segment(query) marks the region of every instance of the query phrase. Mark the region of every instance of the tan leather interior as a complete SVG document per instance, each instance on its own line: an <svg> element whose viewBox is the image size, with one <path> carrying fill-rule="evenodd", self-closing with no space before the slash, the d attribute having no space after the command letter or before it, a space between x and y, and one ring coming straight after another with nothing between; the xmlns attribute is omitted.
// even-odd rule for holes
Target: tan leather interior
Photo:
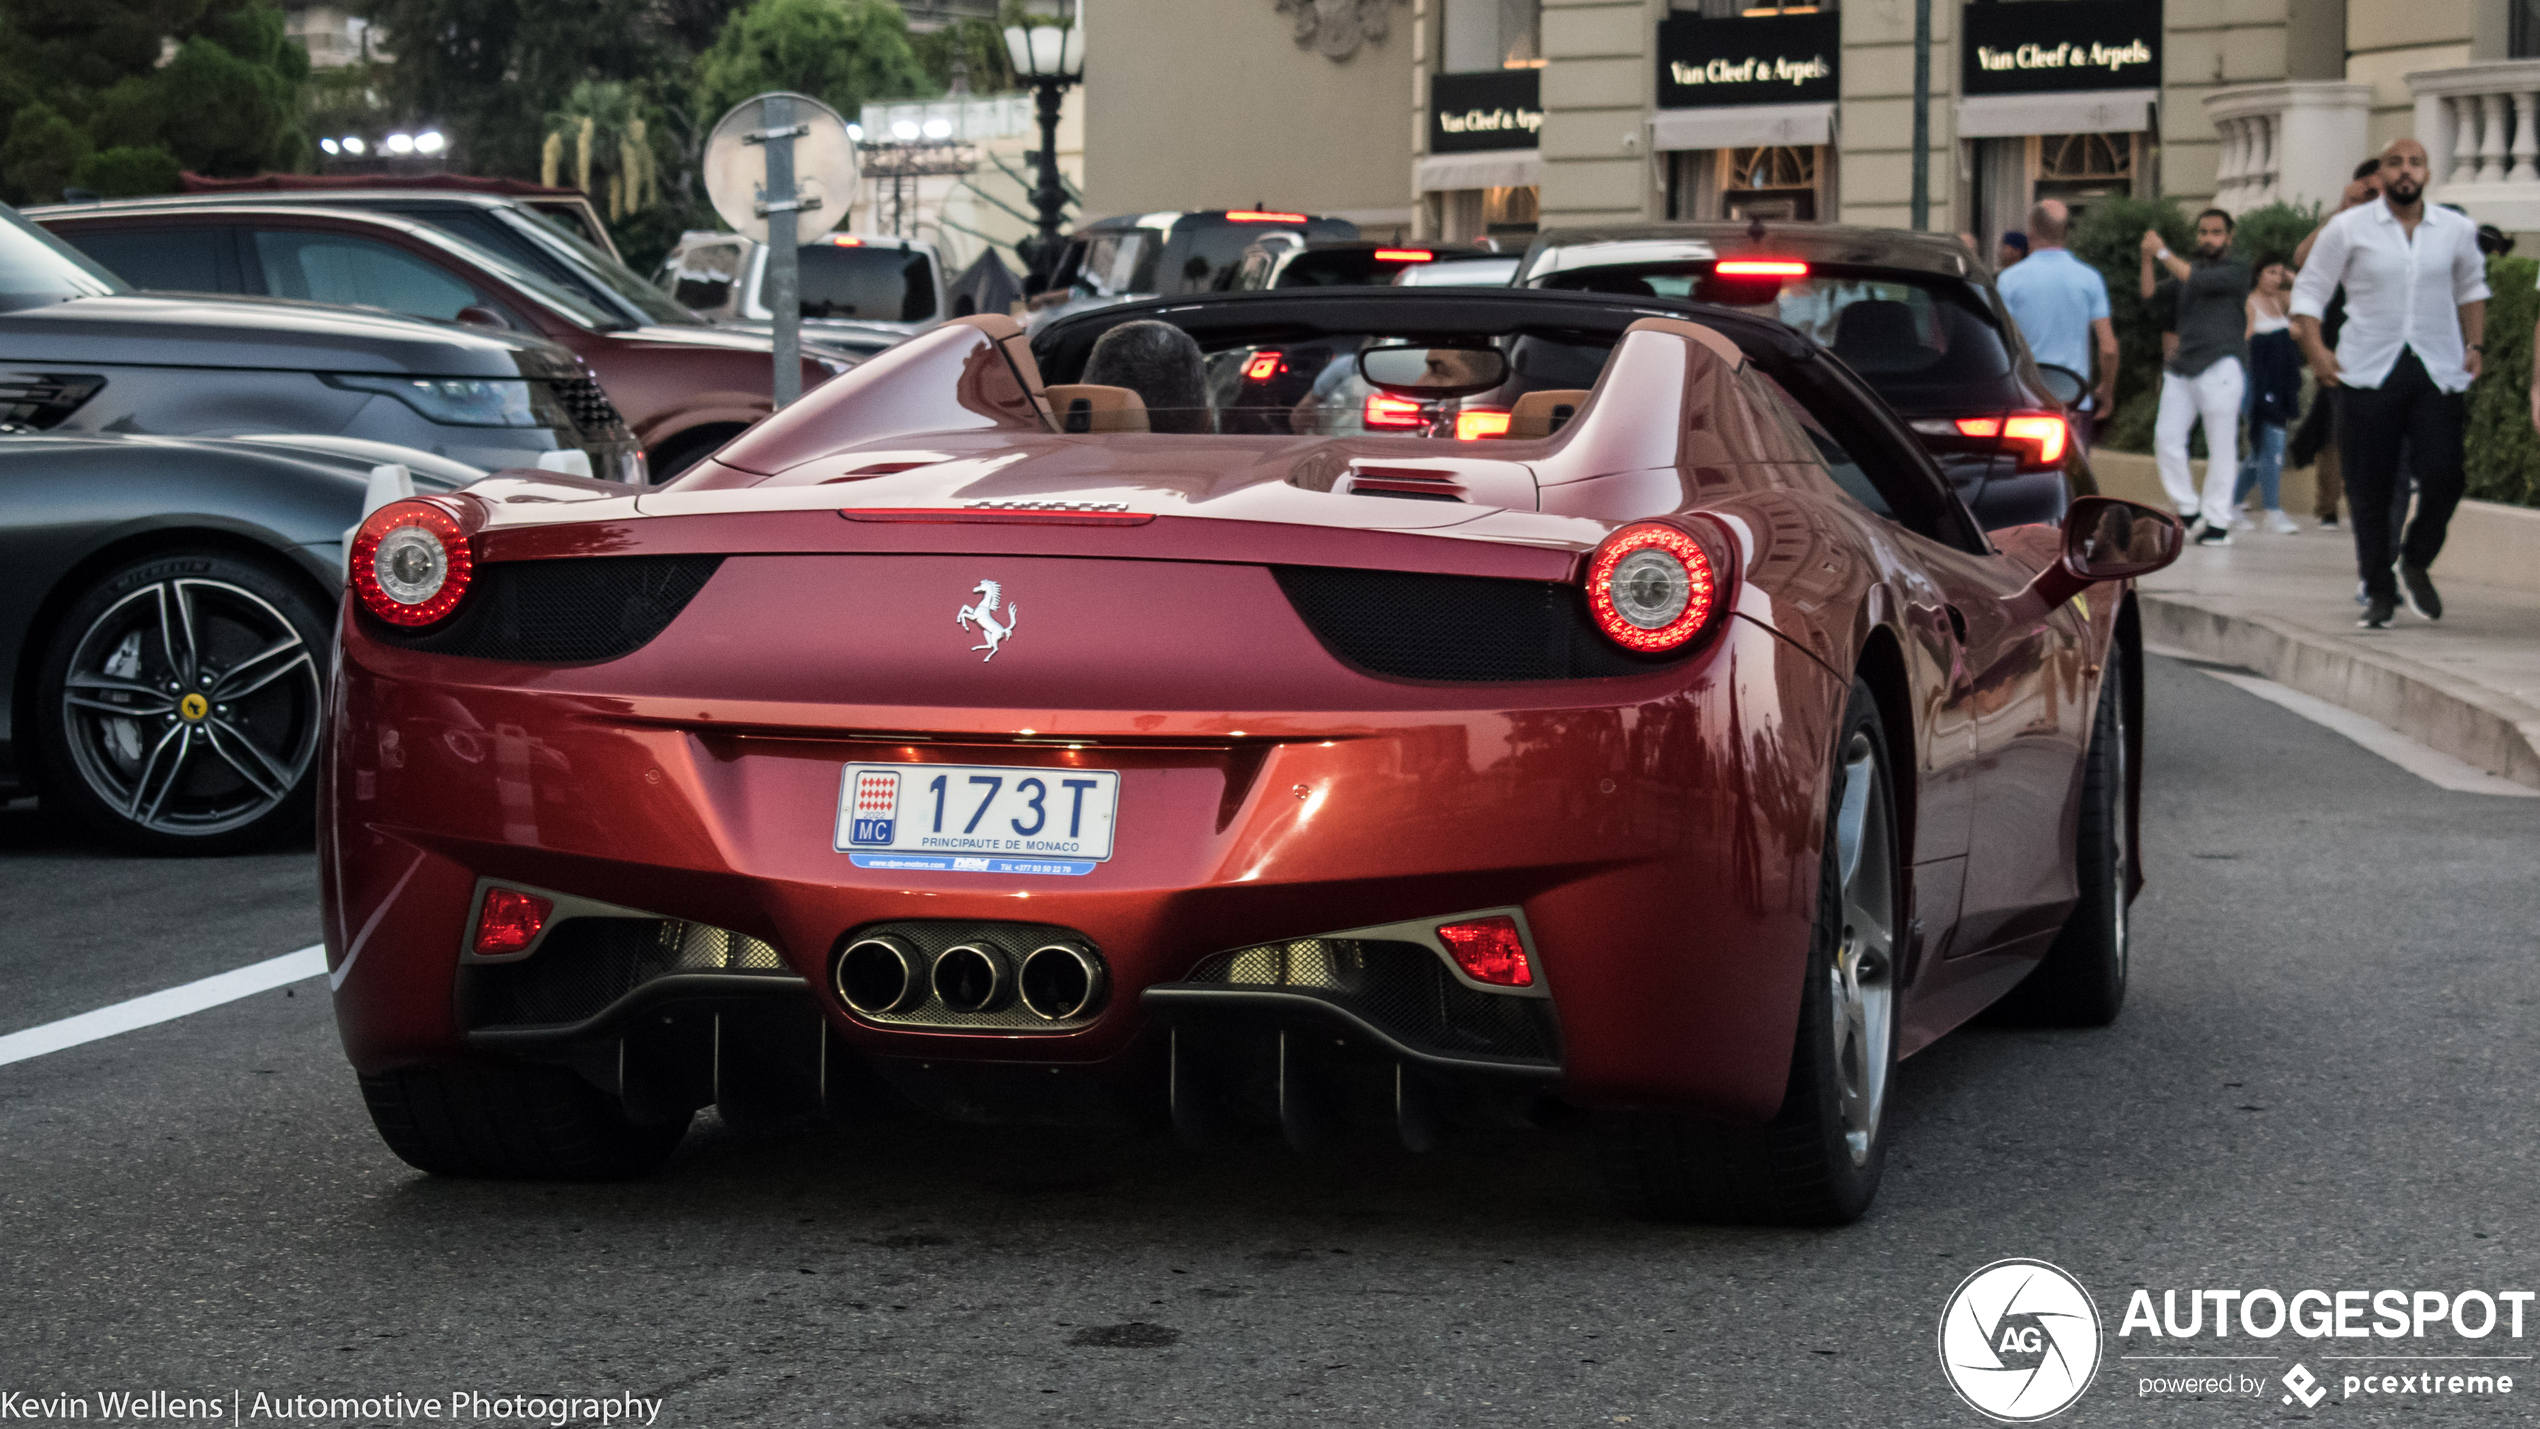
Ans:
<svg viewBox="0 0 2540 1429"><path fill-rule="evenodd" d="M1047 390L1024 330L1014 319L1003 314L972 314L950 320L947 325L967 325L978 329L995 341L1008 360L1018 378L1045 419L1056 425Z"/></svg>
<svg viewBox="0 0 2540 1429"><path fill-rule="evenodd" d="M1554 434L1556 420L1565 423L1585 407L1591 394L1587 389L1546 389L1525 394L1518 399L1511 411L1507 438L1513 440L1540 439ZM1569 409L1566 413L1558 410L1565 407Z"/></svg>
<svg viewBox="0 0 2540 1429"><path fill-rule="evenodd" d="M1063 384L1045 389L1061 433L1093 433L1150 432L1147 411L1139 394L1131 388L1093 384Z"/></svg>
<svg viewBox="0 0 2540 1429"><path fill-rule="evenodd" d="M1734 367L1742 365L1746 359L1735 343L1716 330L1700 324L1675 319L1645 318L1633 322L1626 330L1625 336L1638 331L1664 332L1694 341L1710 349Z"/></svg>

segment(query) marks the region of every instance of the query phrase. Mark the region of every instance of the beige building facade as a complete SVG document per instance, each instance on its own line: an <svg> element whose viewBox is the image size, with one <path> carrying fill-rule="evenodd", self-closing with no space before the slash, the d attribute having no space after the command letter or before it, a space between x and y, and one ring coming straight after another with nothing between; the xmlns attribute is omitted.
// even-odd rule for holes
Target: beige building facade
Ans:
<svg viewBox="0 0 2540 1429"><path fill-rule="evenodd" d="M1903 225L1912 219L1916 0L1084 0L1088 33L1087 213L1256 205L1343 216L1441 239L1520 238L1540 227L1744 217ZM1928 227L1993 239L2047 195L2078 205L2117 193L2241 211L2277 201L2334 205L2353 164L2397 136L2415 135L2435 151L2436 195L2512 232L2540 232L2540 0L1929 0Z"/></svg>

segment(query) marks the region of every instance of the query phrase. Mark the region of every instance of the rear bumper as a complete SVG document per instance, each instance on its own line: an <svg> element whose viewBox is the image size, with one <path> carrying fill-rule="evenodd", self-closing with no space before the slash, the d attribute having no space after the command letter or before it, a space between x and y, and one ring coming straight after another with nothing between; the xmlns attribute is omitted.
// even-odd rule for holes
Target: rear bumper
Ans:
<svg viewBox="0 0 2540 1429"><path fill-rule="evenodd" d="M1761 1119L1781 1100L1808 942L1833 676L1763 628L1735 618L1707 651L1667 676L1460 689L1471 708L1440 709L1437 686L1409 686L1418 708L1289 712L938 711L967 729L906 736L909 711L840 706L774 724L744 720L710 694L678 702L584 691L617 665L555 673L385 648L346 628L322 829L326 938L345 1048L359 1070L492 1055L591 1056L666 1005L774 1002L818 1011L824 1052L873 1062L1126 1069L1169 1032L1205 1038L1213 1026L1325 1026L1410 1066L1546 1082L1575 1104L1666 1107ZM1500 906L1523 909L1553 1024L1551 1058L1476 1056L1411 1039L1335 999L1294 991L1192 985L1194 969L1231 949ZM1112 769L1122 773L1121 830L1113 857L1082 878L860 869L831 847L842 766L856 759ZM785 969L680 974L566 1022L486 1024L461 955L482 880L513 883L745 934L777 949ZM833 960L851 933L912 919L1058 926L1098 948L1111 979L1108 1000L1079 1024L957 1029L882 1024L849 1011L833 984Z"/></svg>

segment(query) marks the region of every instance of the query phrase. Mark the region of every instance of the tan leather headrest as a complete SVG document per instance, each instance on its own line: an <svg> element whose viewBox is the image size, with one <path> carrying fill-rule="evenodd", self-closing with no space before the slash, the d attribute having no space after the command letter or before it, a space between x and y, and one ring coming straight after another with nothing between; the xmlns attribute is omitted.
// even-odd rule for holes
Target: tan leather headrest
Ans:
<svg viewBox="0 0 2540 1429"><path fill-rule="evenodd" d="M1014 369L1016 375L1046 419L1053 418L1042 376L1022 326L1005 314L983 313L952 319L945 325L966 325L980 330L996 343Z"/></svg>
<svg viewBox="0 0 2540 1429"><path fill-rule="evenodd" d="M1045 389L1061 432L1102 434L1124 432L1144 433L1151 430L1145 406L1140 395L1131 388L1094 384L1063 384Z"/></svg>
<svg viewBox="0 0 2540 1429"><path fill-rule="evenodd" d="M1675 319L1645 318L1633 322L1626 330L1625 336L1642 331L1662 332L1692 340L1708 348L1734 367L1742 365L1745 360L1742 351L1729 339L1716 330L1700 324Z"/></svg>
<svg viewBox="0 0 2540 1429"><path fill-rule="evenodd" d="M1539 439L1552 435L1559 423L1565 423L1587 404L1591 393L1585 389L1546 389L1528 393L1520 397L1511 410L1507 438L1514 440Z"/></svg>

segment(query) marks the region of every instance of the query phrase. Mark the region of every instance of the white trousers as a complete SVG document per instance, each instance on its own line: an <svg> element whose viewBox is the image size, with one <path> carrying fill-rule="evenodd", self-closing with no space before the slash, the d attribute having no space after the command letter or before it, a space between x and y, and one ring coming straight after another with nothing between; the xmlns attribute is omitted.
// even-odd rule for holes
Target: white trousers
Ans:
<svg viewBox="0 0 2540 1429"><path fill-rule="evenodd" d="M2237 441L2246 377L2240 360L2227 357L2216 361L2191 379L2164 370L2155 431L2155 453L2161 481L2181 517L2201 516L2210 523L2227 524L2231 519L2233 489L2239 467ZM2201 417L2208 447L2207 473L2201 494L2194 483L2189 456L2189 434Z"/></svg>

